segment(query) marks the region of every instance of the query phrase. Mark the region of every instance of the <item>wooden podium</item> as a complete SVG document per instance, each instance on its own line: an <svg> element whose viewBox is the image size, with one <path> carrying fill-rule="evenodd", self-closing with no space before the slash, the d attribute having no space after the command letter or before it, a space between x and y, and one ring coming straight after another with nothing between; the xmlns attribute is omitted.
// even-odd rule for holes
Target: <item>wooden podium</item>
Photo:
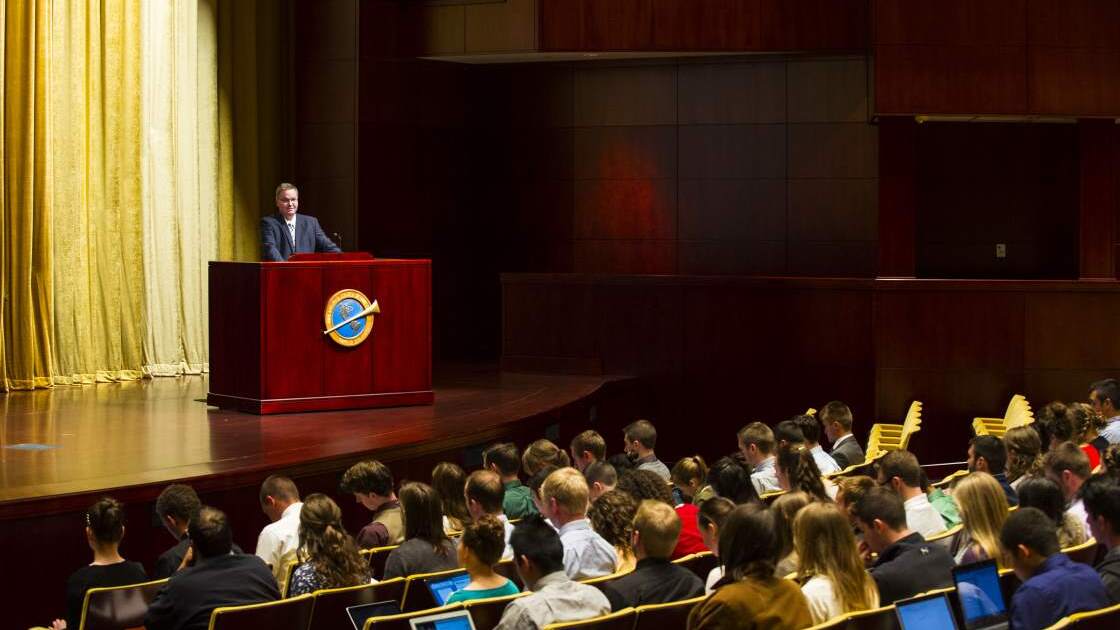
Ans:
<svg viewBox="0 0 1120 630"><path fill-rule="evenodd" d="M209 327L210 377L207 404L263 414L431 404L431 260L374 259L368 254L300 254L285 262L250 263L213 261L209 263ZM349 288L377 301L381 312L373 318L372 331L363 342L350 348L338 344L324 334L326 305L331 296Z"/></svg>

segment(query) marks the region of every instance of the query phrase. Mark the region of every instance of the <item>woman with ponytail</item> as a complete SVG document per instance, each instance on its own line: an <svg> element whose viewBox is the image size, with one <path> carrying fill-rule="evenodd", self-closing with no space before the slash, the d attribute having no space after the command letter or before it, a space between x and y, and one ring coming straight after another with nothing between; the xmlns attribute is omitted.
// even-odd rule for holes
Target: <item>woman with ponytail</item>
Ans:
<svg viewBox="0 0 1120 630"><path fill-rule="evenodd" d="M300 515L298 556L301 562L293 574L288 594L294 596L329 588L336 588L359 585L370 582L369 563L362 557L354 540L345 530L341 522L341 510L333 500L320 492L306 497Z"/></svg>
<svg viewBox="0 0 1120 630"><path fill-rule="evenodd" d="M671 470L671 481L674 486L688 503L699 506L707 500L716 496L713 488L708 482L709 469L701 456L695 455L690 457L686 457L678 461Z"/></svg>

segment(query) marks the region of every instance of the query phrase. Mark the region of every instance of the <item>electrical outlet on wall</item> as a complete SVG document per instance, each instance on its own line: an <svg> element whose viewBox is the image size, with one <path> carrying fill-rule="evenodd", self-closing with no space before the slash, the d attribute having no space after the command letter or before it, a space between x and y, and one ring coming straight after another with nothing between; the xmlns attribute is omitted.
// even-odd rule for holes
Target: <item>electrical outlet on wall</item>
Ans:
<svg viewBox="0 0 1120 630"><path fill-rule="evenodd" d="M996 255L995 253L997 259L1002 259L1006 258L1007 254L1007 248L1005 243L997 243L996 246Z"/></svg>

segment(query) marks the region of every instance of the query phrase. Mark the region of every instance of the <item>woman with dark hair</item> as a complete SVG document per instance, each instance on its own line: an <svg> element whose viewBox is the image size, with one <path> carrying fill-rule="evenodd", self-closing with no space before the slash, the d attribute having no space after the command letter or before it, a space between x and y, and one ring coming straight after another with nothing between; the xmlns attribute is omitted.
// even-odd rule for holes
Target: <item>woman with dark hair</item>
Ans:
<svg viewBox="0 0 1120 630"><path fill-rule="evenodd" d="M631 544L632 523L640 501L628 493L616 489L604 493L595 501L591 503L588 512L588 517L594 530L615 548L618 560L615 569L615 573L625 573L633 570L637 564Z"/></svg>
<svg viewBox="0 0 1120 630"><path fill-rule="evenodd" d="M1032 477L1044 477L1044 469L1041 439L1036 429L1031 426L1020 426L1007 430L1003 438L1007 453L1006 473L1012 489L1017 489L1020 484Z"/></svg>
<svg viewBox="0 0 1120 630"><path fill-rule="evenodd" d="M826 502L832 501L811 452L801 444L791 444L787 443L780 446L777 451L775 470L779 486L784 490L791 492L805 492L815 500ZM832 493L835 494L835 486Z"/></svg>
<svg viewBox="0 0 1120 630"><path fill-rule="evenodd" d="M455 547L444 532L442 503L438 494L430 485L411 481L402 486L399 495L405 530L405 541L387 556L384 579L453 569L459 567Z"/></svg>
<svg viewBox="0 0 1120 630"><path fill-rule="evenodd" d="M561 469L570 466L570 457L566 451L547 439L540 439L531 443L522 454L522 468L527 476L531 477L546 466L551 465Z"/></svg>
<svg viewBox="0 0 1120 630"><path fill-rule="evenodd" d="M305 497L300 513L298 558L301 562L294 571L288 591L289 596L311 593L321 589L354 586L370 582L369 562L362 557L354 540L345 530L341 520L341 509L332 499L320 492Z"/></svg>
<svg viewBox="0 0 1120 630"><path fill-rule="evenodd" d="M728 514L736 508L735 504L731 500L721 497L714 497L700 506L697 518L702 537L705 544L715 557L719 558L719 543L720 529ZM709 573L705 582L705 593L710 595L713 591L715 584L722 578L723 572L722 566L716 565Z"/></svg>
<svg viewBox="0 0 1120 630"><path fill-rule="evenodd" d="M739 505L759 501L758 495L750 478L750 472L740 463L732 457L722 457L709 469L708 482L717 496L724 497Z"/></svg>
<svg viewBox="0 0 1120 630"><path fill-rule="evenodd" d="M719 544L721 562L724 568L724 576L717 584L713 595L695 607L689 615L688 628L695 630L714 628L751 630L764 628L770 630L794 630L811 626L813 621L806 599L795 582L774 576L778 550L778 542L774 533L776 526L772 512L756 504L740 505L728 515L721 529Z"/></svg>
<svg viewBox="0 0 1120 630"><path fill-rule="evenodd" d="M443 522L445 531L449 533L463 530L465 524L471 520L467 509L464 491L466 483L466 473L460 466L449 462L439 462L432 471L432 486L439 494L443 507Z"/></svg>
<svg viewBox="0 0 1120 630"><path fill-rule="evenodd" d="M470 576L470 581L467 586L451 595L446 604L477 599L483 599L517 594L520 590L512 581L496 572L493 568L500 560L505 548L505 531L503 523L491 515L484 515L476 521L468 521L463 531L462 540L458 550L458 558Z"/></svg>
<svg viewBox="0 0 1120 630"><path fill-rule="evenodd" d="M1042 510L1056 525L1060 547L1064 548L1084 543L1087 537L1083 523L1077 516L1066 511L1066 503L1061 489L1056 482L1044 477L1029 477L1018 486L1019 508L1032 507Z"/></svg>
<svg viewBox="0 0 1120 630"><path fill-rule="evenodd" d="M125 532L125 517L122 504L111 498L105 496L86 510L84 517L86 542L93 553L93 562L79 569L68 578L66 589L66 608L65 619L55 619L51 626L53 630L77 630L80 625L86 591L92 588L120 586L145 582L148 578L141 563L127 561L119 554L119 546Z"/></svg>

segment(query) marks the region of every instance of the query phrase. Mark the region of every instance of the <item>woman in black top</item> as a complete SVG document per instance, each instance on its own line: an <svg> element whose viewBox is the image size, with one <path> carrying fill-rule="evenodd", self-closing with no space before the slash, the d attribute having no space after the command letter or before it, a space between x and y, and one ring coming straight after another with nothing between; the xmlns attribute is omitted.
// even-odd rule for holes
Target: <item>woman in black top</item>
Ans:
<svg viewBox="0 0 1120 630"><path fill-rule="evenodd" d="M112 498L104 497L85 512L85 531L88 544L93 552L93 563L79 569L68 578L66 590L66 619L56 619L52 625L52 630L77 630L80 625L83 605L86 593L91 588L119 586L145 582L148 578L141 564L127 561L119 554L119 546L124 534L124 513L122 504Z"/></svg>

